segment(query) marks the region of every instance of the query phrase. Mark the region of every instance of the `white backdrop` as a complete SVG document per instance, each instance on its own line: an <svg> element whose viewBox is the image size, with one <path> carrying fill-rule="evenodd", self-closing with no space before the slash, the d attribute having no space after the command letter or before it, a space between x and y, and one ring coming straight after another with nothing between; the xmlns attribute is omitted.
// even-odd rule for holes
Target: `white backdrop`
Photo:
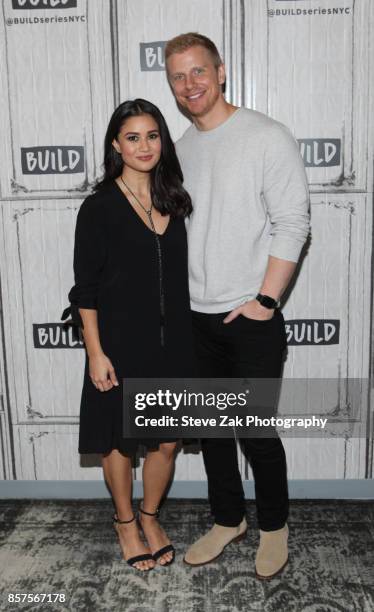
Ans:
<svg viewBox="0 0 374 612"><path fill-rule="evenodd" d="M371 41L374 18L373 2L362 0L2 0L0 22L0 126L1 132L0 199L1 224L0 247L1 316L0 425L0 472L3 479L38 480L99 479L102 475L93 458L80 460L77 450L79 401L82 381L84 350L58 321L73 280L72 261L75 218L80 204L101 172L104 131L114 107L126 98L143 97L159 105L176 140L189 124L178 111L165 77L163 51L165 41L182 32L197 31L213 38L224 57L227 70L226 99L264 112L288 125L299 141L311 188L312 240L304 254L295 285L283 309L290 346L283 376L301 378L369 378L370 368L372 276L373 137L373 58ZM291 478L373 478L373 439L371 422L366 436L359 439L285 440ZM177 480L205 480L205 475L199 454L179 454L175 476ZM340 396L322 407L325 414L349 415L348 404ZM367 397L362 395L361 418L371 420ZM239 459L244 478L252 475L243 457Z"/></svg>

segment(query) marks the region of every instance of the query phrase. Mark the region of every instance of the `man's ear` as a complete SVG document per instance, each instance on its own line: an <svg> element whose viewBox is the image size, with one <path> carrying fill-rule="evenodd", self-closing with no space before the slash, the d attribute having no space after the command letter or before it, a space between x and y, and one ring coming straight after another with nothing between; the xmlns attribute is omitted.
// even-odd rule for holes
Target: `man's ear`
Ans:
<svg viewBox="0 0 374 612"><path fill-rule="evenodd" d="M120 153L120 149L118 141L115 139L113 139L112 142L112 144L115 149L117 153Z"/></svg>
<svg viewBox="0 0 374 612"><path fill-rule="evenodd" d="M218 67L218 81L220 85L222 85L224 84L226 80L226 75L225 66L226 65L222 64Z"/></svg>

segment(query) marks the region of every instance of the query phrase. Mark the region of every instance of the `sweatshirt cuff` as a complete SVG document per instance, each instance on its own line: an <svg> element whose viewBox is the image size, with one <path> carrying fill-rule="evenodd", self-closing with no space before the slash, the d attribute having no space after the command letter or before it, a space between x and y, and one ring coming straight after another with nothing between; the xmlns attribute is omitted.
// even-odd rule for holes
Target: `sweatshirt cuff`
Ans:
<svg viewBox="0 0 374 612"><path fill-rule="evenodd" d="M269 255L281 259L297 263L299 259L302 248L303 248L304 242L293 240L280 236L274 236L272 240L269 252Z"/></svg>

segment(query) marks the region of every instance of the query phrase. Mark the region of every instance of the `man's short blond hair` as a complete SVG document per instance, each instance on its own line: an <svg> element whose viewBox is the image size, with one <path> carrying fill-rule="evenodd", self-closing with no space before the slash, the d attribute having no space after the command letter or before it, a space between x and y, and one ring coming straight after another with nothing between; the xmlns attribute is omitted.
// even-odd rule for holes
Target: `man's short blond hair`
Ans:
<svg viewBox="0 0 374 612"><path fill-rule="evenodd" d="M216 46L212 40L205 36L195 32L189 32L175 37L168 41L165 47L165 61L174 53L181 53L195 46L201 46L208 50L212 57L215 67L218 68L223 63Z"/></svg>

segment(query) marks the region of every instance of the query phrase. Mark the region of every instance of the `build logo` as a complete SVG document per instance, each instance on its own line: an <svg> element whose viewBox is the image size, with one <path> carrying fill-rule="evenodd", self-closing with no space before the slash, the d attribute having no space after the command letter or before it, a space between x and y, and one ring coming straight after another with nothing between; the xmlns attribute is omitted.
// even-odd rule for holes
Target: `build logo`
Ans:
<svg viewBox="0 0 374 612"><path fill-rule="evenodd" d="M303 319L301 320L289 320L285 321L285 326L287 337L287 342L289 346L310 345L328 345L339 344L340 320L324 319L325 320Z"/></svg>
<svg viewBox="0 0 374 612"><path fill-rule="evenodd" d="M140 43L140 61L141 71L164 71L165 69L164 49L167 41L158 41L156 42L144 43Z"/></svg>
<svg viewBox="0 0 374 612"><path fill-rule="evenodd" d="M341 139L315 138L317 139L298 139L300 146L300 152L303 158L305 167L318 167L339 166L341 157Z"/></svg>
<svg viewBox="0 0 374 612"><path fill-rule="evenodd" d="M38 324L33 324L33 339L35 348L48 349L75 348L83 348L84 346L83 337L80 330L77 330L74 326L61 323L40 323Z"/></svg>
<svg viewBox="0 0 374 612"><path fill-rule="evenodd" d="M77 8L77 0L12 0L12 9L22 9L26 10L37 9L60 9Z"/></svg>
<svg viewBox="0 0 374 612"><path fill-rule="evenodd" d="M296 320L285 320L285 327L287 338L287 342L289 346L317 345L339 345L340 320L328 319L321 320L315 319L298 319ZM84 347L83 337L81 331L76 329L75 326L64 323L35 323L33 326L33 339L35 348L44 349L80 348Z"/></svg>
<svg viewBox="0 0 374 612"><path fill-rule="evenodd" d="M21 148L21 162L23 174L65 174L80 173L84 172L84 146L42 146L40 147L35 147Z"/></svg>

